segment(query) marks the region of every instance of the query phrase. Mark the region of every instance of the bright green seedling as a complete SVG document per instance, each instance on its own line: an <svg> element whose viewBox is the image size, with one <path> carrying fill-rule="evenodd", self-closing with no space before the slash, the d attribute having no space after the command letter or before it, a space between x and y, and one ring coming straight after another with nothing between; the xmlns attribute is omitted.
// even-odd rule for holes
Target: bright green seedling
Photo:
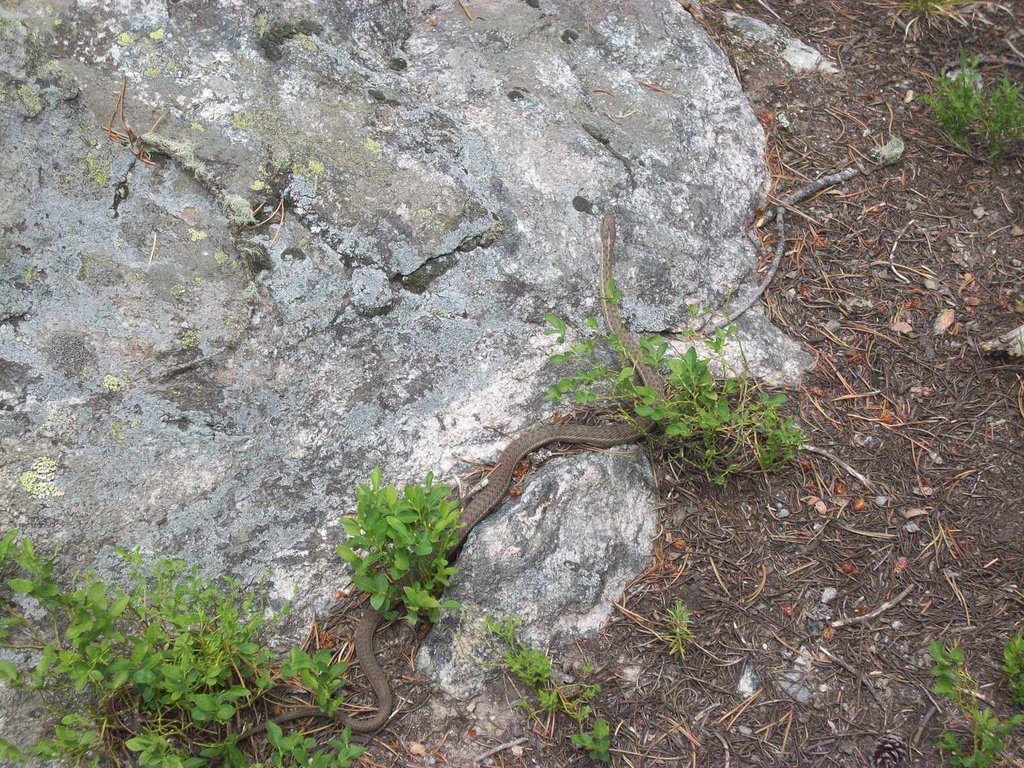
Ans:
<svg viewBox="0 0 1024 768"><path fill-rule="evenodd" d="M609 745L608 723L600 719L593 720L592 730L586 729L586 723L593 719L592 701L601 689L597 684L581 682L559 684L552 679L553 662L549 655L519 640L516 633L522 617L512 616L500 621L489 615L485 620L487 631L503 643L502 660L509 673L532 689L537 701L536 710L525 699L518 702L536 719L543 713L550 718L563 714L575 722L581 730L570 739L579 747L585 749L593 759L607 762ZM584 680L593 673L593 667L586 665L581 676Z"/></svg>
<svg viewBox="0 0 1024 768"><path fill-rule="evenodd" d="M407 485L401 494L395 486L383 486L379 469L373 469L369 483L357 487L357 513L340 521L349 539L337 548L338 555L353 569L355 586L369 594L371 605L390 620L403 612L410 623L415 624L422 616L434 623L442 610L459 607L454 600L441 601L437 597L456 571L446 558L459 540L460 511L458 504L450 500L451 488L442 484L435 484L430 474L422 485Z"/></svg>
<svg viewBox="0 0 1024 768"><path fill-rule="evenodd" d="M934 681L933 691L954 703L971 724L970 742L964 744L959 736L948 730L943 732L938 744L939 749L948 760L952 768L990 768L998 764L999 757L1006 747L1005 740L1016 727L1024 722L1024 714L1017 714L1002 722L990 708L979 708L978 703L979 686L966 668L963 650L957 646L947 649L936 640L929 645L929 652L934 662L932 673Z"/></svg>
<svg viewBox="0 0 1024 768"><path fill-rule="evenodd" d="M708 362L691 345L682 356L668 357L668 344L656 336L640 341L644 365L661 372L666 385L665 396L637 382L634 367L622 342L616 336L599 334L596 318L588 318L586 325L593 335L551 358L555 364L573 364L578 371L549 387L545 397L554 401L569 397L580 406L596 404L614 408L628 421L647 420L662 428L666 437L672 440L681 458L720 485L729 476L755 467L768 471L792 460L804 443L803 432L781 411L787 400L783 394L770 394L748 376L746 362L733 325L718 329L713 337L704 343L728 376L717 380ZM567 326L563 320L550 314L544 316L551 327L545 331L564 343ZM729 340L735 340L743 364L737 373L727 362L724 351ZM608 365L598 356L598 343L610 347L626 365Z"/></svg>
<svg viewBox="0 0 1024 768"><path fill-rule="evenodd" d="M1011 638L1006 645L1003 654L1003 671L1006 676L1011 695L1018 706L1024 707L1024 636L1018 635Z"/></svg>
<svg viewBox="0 0 1024 768"><path fill-rule="evenodd" d="M39 555L30 541L9 530L0 541L0 646L34 653L37 662L25 670L8 661L0 662L0 681L31 691L58 693L49 699L66 703L54 715L57 723L50 735L33 744L18 747L0 739L0 758L15 762L30 758L61 759L75 764L134 763L145 768L245 768L252 764L235 743L234 723L272 688L276 674L273 654L263 645L262 634L280 614L265 618L265 607L254 592L245 592L236 579L206 580L180 560L164 559L147 565L139 553L119 552L129 571L129 588L121 589L87 577L68 589L55 580L52 561ZM329 714L337 710L344 666L324 651L311 657L295 648L281 667L284 676L297 678ZM286 754L272 753L273 765L349 766L353 757L345 734L331 752L299 762ZM31 618L41 611L46 615L38 621Z"/></svg>
<svg viewBox="0 0 1024 768"><path fill-rule="evenodd" d="M677 601L672 608L667 611L664 620L665 634L663 638L668 646L670 655L676 655L681 658L685 658L686 645L694 639L691 628L692 614L688 608L681 602Z"/></svg>

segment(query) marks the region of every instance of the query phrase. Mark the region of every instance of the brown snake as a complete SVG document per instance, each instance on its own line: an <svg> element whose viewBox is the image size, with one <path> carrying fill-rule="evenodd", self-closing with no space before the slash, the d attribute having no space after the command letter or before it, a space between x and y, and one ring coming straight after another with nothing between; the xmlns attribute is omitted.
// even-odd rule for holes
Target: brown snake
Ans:
<svg viewBox="0 0 1024 768"><path fill-rule="evenodd" d="M598 425L540 424L521 433L504 448L483 489L466 504L460 517L461 527L458 541L453 552L458 552L472 528L499 505L511 485L515 469L521 460L533 451L545 445L556 442L585 445L595 448L605 448L637 442L643 439L654 425L641 419L636 426L621 423ZM371 716L359 718L342 712L331 717L317 707L300 707L273 718L272 722L279 724L301 718L328 717L358 733L371 733L381 728L390 718L394 709L394 697L387 674L377 661L374 646L374 636L383 619L381 613L372 607L367 609L357 625L354 638L355 654L377 700L378 710ZM601 249L600 278L603 313L608 331L619 338L627 350L636 375L644 386L664 395L664 383L658 373L643 363L639 345L624 329L616 302L609 294L612 275L612 259L616 236L613 217L606 213L600 225ZM265 729L267 720L244 731L239 737L239 742Z"/></svg>

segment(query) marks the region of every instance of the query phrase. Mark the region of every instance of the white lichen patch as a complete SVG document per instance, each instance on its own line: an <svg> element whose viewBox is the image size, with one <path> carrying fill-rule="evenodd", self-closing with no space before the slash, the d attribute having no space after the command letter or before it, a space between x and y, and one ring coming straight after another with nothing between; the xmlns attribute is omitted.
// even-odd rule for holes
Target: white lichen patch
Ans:
<svg viewBox="0 0 1024 768"><path fill-rule="evenodd" d="M31 468L20 475L20 482L23 489L35 498L58 498L64 496L64 491L57 484L57 462L51 458L44 456L35 458Z"/></svg>

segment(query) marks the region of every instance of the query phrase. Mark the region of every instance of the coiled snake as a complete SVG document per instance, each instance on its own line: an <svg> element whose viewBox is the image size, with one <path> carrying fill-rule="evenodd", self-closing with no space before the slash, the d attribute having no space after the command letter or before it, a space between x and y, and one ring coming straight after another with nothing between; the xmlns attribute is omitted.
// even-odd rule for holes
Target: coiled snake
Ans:
<svg viewBox="0 0 1024 768"><path fill-rule="evenodd" d="M472 528L498 506L509 489L518 463L531 452L545 445L556 442L585 445L595 448L605 448L642 441L654 424L638 419L634 425L620 423L591 426L583 425L543 424L532 427L520 434L505 447L488 479L485 487L464 506L460 519L462 525L455 551L459 550ZM345 713L335 714L333 720L357 733L371 733L382 727L392 715L394 708L394 696L387 675L377 661L374 648L374 636L383 619L381 613L371 607L367 609L357 625L354 641L356 657L377 700L378 708L375 714L365 717L355 717ZM610 294L612 275L612 261L616 235L613 217L606 213L600 225L601 249L600 273L603 314L608 331L618 337L626 349L636 375L644 386L664 395L664 384L660 376L643 362L639 345L624 329L616 302ZM316 707L299 707L271 719L278 724L300 718L331 717ZM267 720L241 733L239 742L265 729Z"/></svg>

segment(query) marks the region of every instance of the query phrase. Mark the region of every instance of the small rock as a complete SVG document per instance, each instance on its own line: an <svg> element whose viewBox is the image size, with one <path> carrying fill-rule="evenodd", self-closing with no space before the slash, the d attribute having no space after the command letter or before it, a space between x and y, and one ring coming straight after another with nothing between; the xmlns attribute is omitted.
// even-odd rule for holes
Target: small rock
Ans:
<svg viewBox="0 0 1024 768"><path fill-rule="evenodd" d="M904 525L904 530L909 533L915 533L920 531L920 527L915 523L909 522Z"/></svg>
<svg viewBox="0 0 1024 768"><path fill-rule="evenodd" d="M748 698L760 689L761 685L761 679L756 669L753 664L747 663L744 668L740 678L737 684L737 692L745 698Z"/></svg>
<svg viewBox="0 0 1024 768"><path fill-rule="evenodd" d="M838 596L838 590L833 587L826 587L822 592L820 599L820 602L824 604L828 604Z"/></svg>
<svg viewBox="0 0 1024 768"><path fill-rule="evenodd" d="M782 507L777 510L776 515L777 519L784 519L788 518L791 514L790 510L786 508Z"/></svg>
<svg viewBox="0 0 1024 768"><path fill-rule="evenodd" d="M629 665L621 667L620 671L620 676L623 681L635 686L638 681L641 673L641 667L637 665Z"/></svg>

